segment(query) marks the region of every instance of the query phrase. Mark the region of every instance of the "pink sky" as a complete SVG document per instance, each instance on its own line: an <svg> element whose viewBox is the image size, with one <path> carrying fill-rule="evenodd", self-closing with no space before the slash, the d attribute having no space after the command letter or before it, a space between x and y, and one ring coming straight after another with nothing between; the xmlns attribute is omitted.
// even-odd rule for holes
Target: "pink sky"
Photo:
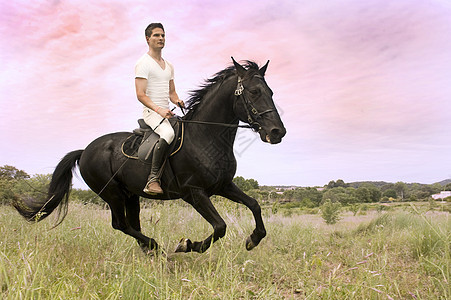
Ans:
<svg viewBox="0 0 451 300"><path fill-rule="evenodd" d="M143 31L149 22L162 22L165 26L167 38L163 56L175 66L175 83L180 97L186 100L189 91L196 88L207 78L230 64L230 55L240 60L250 59L262 64L271 59L266 76L288 133L280 145L263 144L254 133L240 130L235 146L238 163L237 175L256 179L260 184L313 186L326 184L331 180L357 181L374 180L432 183L451 177L451 5L449 1L431 0L364 1L360 0L302 1L132 1L0 1L0 140L0 165L10 164L31 174L49 174L67 152L83 148L97 137L110 132L133 130L141 113L141 105L136 99L134 89L134 63L147 49Z"/></svg>

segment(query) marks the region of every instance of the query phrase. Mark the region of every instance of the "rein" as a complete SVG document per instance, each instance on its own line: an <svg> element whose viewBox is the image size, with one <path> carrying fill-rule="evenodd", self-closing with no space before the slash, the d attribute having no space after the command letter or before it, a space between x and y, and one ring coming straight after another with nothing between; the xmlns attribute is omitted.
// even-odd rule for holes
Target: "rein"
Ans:
<svg viewBox="0 0 451 300"><path fill-rule="evenodd" d="M236 124L238 125L233 124L221 123L216 122L198 121L188 120L184 120L178 117L176 119L177 122L184 123L189 123L207 125L220 126L234 128L246 128L253 129L253 127L249 125L242 125ZM179 102L178 105L185 117L185 113L182 106L181 106Z"/></svg>
<svg viewBox="0 0 451 300"><path fill-rule="evenodd" d="M220 126L234 128L247 128L252 129L255 128L249 125L230 124L225 123L209 122L205 121L201 121L185 120L177 118L176 121L182 123L190 123L206 125Z"/></svg>

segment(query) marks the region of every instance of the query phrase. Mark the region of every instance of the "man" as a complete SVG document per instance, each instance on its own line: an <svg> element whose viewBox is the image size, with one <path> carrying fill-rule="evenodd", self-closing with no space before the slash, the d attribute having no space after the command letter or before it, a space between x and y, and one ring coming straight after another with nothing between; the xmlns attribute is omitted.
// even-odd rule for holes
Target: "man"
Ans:
<svg viewBox="0 0 451 300"><path fill-rule="evenodd" d="M162 23L152 23L145 29L145 34L149 51L140 58L135 66L135 87L138 100L144 105L143 112L143 119L160 137L154 149L151 170L147 183L143 191L149 194L159 194L163 193L160 184L160 170L167 156L169 145L174 140L174 131L168 120L173 114L169 109L169 100L176 105L184 107L184 102L180 100L175 90L174 79L174 70L172 65L162 57L162 50L165 45L165 32Z"/></svg>

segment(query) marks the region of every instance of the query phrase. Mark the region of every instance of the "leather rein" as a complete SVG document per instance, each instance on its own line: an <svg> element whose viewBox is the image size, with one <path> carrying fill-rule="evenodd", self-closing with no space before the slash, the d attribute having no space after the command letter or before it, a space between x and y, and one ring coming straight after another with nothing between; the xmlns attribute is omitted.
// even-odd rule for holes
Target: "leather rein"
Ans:
<svg viewBox="0 0 451 300"><path fill-rule="evenodd" d="M177 119L177 122L186 123L191 123L207 125L211 125L227 127L236 128L247 128L252 129L258 132L262 129L261 124L256 121L264 114L275 111L275 109L270 109L260 112L255 108L250 100L245 97L244 90L243 79L238 75L238 83L234 93L237 99L241 99L244 105L247 115L247 120L250 125L239 125L223 123L202 121L195 121L189 120ZM263 77L259 75L255 75L256 77L263 78ZM237 101L234 101L234 107L235 107ZM183 113L183 109L181 108Z"/></svg>

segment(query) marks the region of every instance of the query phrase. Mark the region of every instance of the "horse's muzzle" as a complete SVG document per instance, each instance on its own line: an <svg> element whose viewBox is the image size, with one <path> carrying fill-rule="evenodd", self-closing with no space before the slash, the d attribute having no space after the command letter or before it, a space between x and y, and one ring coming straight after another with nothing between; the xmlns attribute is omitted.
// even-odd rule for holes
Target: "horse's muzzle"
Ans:
<svg viewBox="0 0 451 300"><path fill-rule="evenodd" d="M281 142L286 133L286 129L283 127L274 127L268 133L266 130L262 129L259 131L260 137L263 142L267 142L271 144L277 144Z"/></svg>

